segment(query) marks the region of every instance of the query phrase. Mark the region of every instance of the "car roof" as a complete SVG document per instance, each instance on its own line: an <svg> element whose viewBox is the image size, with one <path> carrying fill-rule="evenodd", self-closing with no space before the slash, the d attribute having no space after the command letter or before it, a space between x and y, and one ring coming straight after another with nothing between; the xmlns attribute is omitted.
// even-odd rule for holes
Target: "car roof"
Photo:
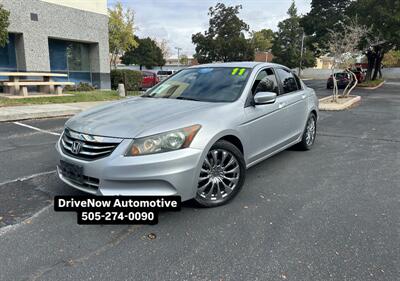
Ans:
<svg viewBox="0 0 400 281"><path fill-rule="evenodd" d="M247 61L245 62L233 62L215 63L203 64L190 67L191 68L211 67L232 67L249 68L253 68L257 66L273 67L280 66L282 66L278 64L262 62Z"/></svg>

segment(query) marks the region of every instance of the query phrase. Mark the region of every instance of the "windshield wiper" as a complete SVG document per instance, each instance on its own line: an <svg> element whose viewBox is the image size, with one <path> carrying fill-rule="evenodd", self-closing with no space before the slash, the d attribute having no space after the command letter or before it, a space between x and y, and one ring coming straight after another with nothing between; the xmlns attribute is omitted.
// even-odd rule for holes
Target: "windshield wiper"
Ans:
<svg viewBox="0 0 400 281"><path fill-rule="evenodd" d="M186 97L178 96L180 97L178 97L175 99L184 100L197 101L201 101L199 100L194 98Z"/></svg>

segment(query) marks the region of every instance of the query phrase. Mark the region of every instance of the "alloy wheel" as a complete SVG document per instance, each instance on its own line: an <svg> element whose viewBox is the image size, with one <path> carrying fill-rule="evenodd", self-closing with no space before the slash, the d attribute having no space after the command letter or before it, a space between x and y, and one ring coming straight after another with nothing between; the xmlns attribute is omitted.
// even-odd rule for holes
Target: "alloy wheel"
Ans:
<svg viewBox="0 0 400 281"><path fill-rule="evenodd" d="M209 151L203 163L198 182L198 188L197 192L198 196L204 200L216 202L225 200L237 187L240 176L240 167L237 158L229 151L222 149L215 149Z"/></svg>
<svg viewBox="0 0 400 281"><path fill-rule="evenodd" d="M312 145L315 139L316 131L316 122L314 117L312 115L307 122L306 133L306 143L308 146Z"/></svg>

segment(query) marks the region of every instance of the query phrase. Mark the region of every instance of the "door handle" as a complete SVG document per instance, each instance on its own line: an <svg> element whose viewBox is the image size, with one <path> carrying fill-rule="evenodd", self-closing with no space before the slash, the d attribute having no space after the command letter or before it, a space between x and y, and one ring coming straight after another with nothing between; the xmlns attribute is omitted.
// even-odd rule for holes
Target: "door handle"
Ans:
<svg viewBox="0 0 400 281"><path fill-rule="evenodd" d="M282 102L281 104L280 102L278 106L279 108L280 109L286 106L286 103Z"/></svg>
<svg viewBox="0 0 400 281"><path fill-rule="evenodd" d="M302 99L304 99L306 98L306 94L302 94L301 98L302 96Z"/></svg>

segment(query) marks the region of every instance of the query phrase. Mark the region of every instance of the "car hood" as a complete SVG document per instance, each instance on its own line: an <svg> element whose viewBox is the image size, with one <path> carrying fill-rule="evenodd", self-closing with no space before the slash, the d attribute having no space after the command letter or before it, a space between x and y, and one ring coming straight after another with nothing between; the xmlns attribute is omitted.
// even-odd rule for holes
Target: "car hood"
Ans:
<svg viewBox="0 0 400 281"><path fill-rule="evenodd" d="M66 126L70 129L79 132L87 134L102 136L124 138L133 138L145 131L173 121L175 124L178 119L197 121L190 117L197 112L209 109L219 105L216 103L202 102L183 100L155 98L146 98L136 97L112 103L85 111L75 116L66 122ZM196 122L192 122L192 124L196 124Z"/></svg>

